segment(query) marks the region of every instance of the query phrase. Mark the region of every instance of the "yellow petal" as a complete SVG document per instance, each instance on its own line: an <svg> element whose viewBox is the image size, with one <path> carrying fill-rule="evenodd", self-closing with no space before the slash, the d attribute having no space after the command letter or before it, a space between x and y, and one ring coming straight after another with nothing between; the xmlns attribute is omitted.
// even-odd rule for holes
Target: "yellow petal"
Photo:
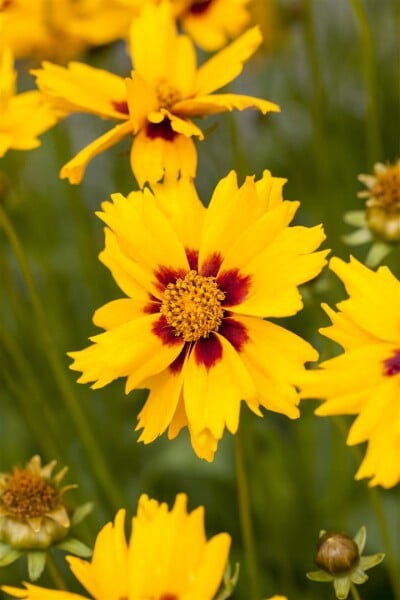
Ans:
<svg viewBox="0 0 400 600"><path fill-rule="evenodd" d="M165 78L174 64L177 50L177 31L174 17L169 3L164 1L157 6L152 3L145 3L139 17L133 21L129 37L130 51L135 69L150 82Z"/></svg>
<svg viewBox="0 0 400 600"><path fill-rule="evenodd" d="M381 435L385 435L385 428L381 428L381 422L385 420L385 416L390 409L390 405L398 402L398 379L389 376L386 380L382 380L381 384L371 391L358 416L353 423L348 436L347 443L351 445L357 444L368 440L374 432L381 430Z"/></svg>
<svg viewBox="0 0 400 600"><path fill-rule="evenodd" d="M120 246L125 256L153 275L152 279L156 280L156 272L161 268L167 268L176 271L187 271L189 267L184 248L164 214L158 208L151 193L148 189L143 192L137 192L126 198L120 194L112 194L113 203L107 202L102 204L103 211L97 214L116 235Z"/></svg>
<svg viewBox="0 0 400 600"><path fill-rule="evenodd" d="M156 203L159 208L168 219L179 239L185 248L197 250L199 248L202 230L202 225L206 214L206 210L199 198L194 185L190 179L182 178L176 182L171 182L159 184L154 184L152 187Z"/></svg>
<svg viewBox="0 0 400 600"><path fill-rule="evenodd" d="M107 330L112 329L132 320L141 317L145 312L145 307L149 301L149 296L145 295L144 301L135 300L128 298L124 298L111 301L95 311L93 318L93 323L100 328Z"/></svg>
<svg viewBox="0 0 400 600"><path fill-rule="evenodd" d="M361 346L380 342L379 338L374 336L365 330L357 326L355 322L344 314L339 312L337 313L325 304L321 304L323 308L328 315L332 322L332 325L328 327L324 327L319 330L322 334L340 344L344 349L349 350Z"/></svg>
<svg viewBox="0 0 400 600"><path fill-rule="evenodd" d="M192 590L184 596L185 600L211 599L214 598L222 581L229 555L231 540L230 536L226 533L222 533L215 536L208 541L205 547L197 572L197 582L192 586Z"/></svg>
<svg viewBox="0 0 400 600"><path fill-rule="evenodd" d="M268 234L270 240L264 243L265 249L256 253L252 251L263 242L258 236L262 229L257 222L254 227L255 236L252 241L250 235L251 229L246 231L227 257L221 267L221 271L235 264L245 274L251 276L251 286L247 297L240 305L231 307L232 311L247 315L280 317L294 314L302 308L303 304L301 296L298 290L298 286L312 279L319 274L326 262L326 254L330 251L313 252L321 243L326 238L321 226L311 228L299 227L285 227L281 211L278 207L266 215L265 220L266 225L270 214L276 211L275 224L281 221L282 227L279 233L279 227L270 228ZM243 252L241 257L241 248L246 246L244 240L248 241L250 245L249 251ZM252 253L252 258L246 262Z"/></svg>
<svg viewBox="0 0 400 600"><path fill-rule="evenodd" d="M192 351L186 366L184 384L184 398L186 412L191 431L196 434L200 434L204 430L209 430L216 439L220 439L226 426L230 432L235 433L238 427L241 400L253 397L255 393L255 388L247 370L237 352L224 337L217 335L217 339L221 345L222 357L208 368L203 364L199 363L196 354L196 348Z"/></svg>
<svg viewBox="0 0 400 600"><path fill-rule="evenodd" d="M240 74L246 61L257 49L262 41L262 35L259 27L257 26L250 29L238 38L227 47L215 55L200 67L198 71L195 86L196 95L202 96L221 88L234 79Z"/></svg>
<svg viewBox="0 0 400 600"><path fill-rule="evenodd" d="M153 441L164 432L170 424L175 413L182 390L183 380L183 370L176 373L167 369L159 374L146 380L142 384L144 388L149 388L150 392L142 410L138 416L138 423L135 430L143 430L138 440L147 444Z"/></svg>
<svg viewBox="0 0 400 600"><path fill-rule="evenodd" d="M67 558L72 572L75 576L90 593L95 598L106 598L110 600L118 600L124 597L128 597L128 579L127 575L128 551L124 530L125 510L120 509L117 514L114 523L107 523L97 536L92 558L90 562L71 556Z"/></svg>
<svg viewBox="0 0 400 600"><path fill-rule="evenodd" d="M249 96L234 94L214 94L207 96L197 96L193 99L182 100L173 106L173 111L182 116L192 117L196 117L215 114L236 109L240 111L251 108L256 109L265 114L268 112L280 112L280 107L275 103L265 100Z"/></svg>
<svg viewBox="0 0 400 600"><path fill-rule="evenodd" d="M126 101L126 90L123 78L104 70L95 68L85 64L76 62L70 62L67 68L47 62L43 62L42 69L32 70L39 88L49 99L56 108L67 113L86 112L109 118L127 119L128 115L116 109L115 104Z"/></svg>
<svg viewBox="0 0 400 600"><path fill-rule="evenodd" d="M241 351L241 356L255 384L257 391L257 401L267 409L284 414L290 418L296 418L300 415L298 409L299 397L296 388L299 379L304 372L304 362L316 360L318 355L311 345L293 333L275 324L260 319L248 317L234 317L245 326L249 339ZM248 406L253 410L253 406Z"/></svg>
<svg viewBox="0 0 400 600"><path fill-rule="evenodd" d="M204 139L204 135L200 128L188 119L184 119L177 116L171 112L161 108L161 113L167 116L170 122L172 130L187 137L197 136L200 140Z"/></svg>
<svg viewBox="0 0 400 600"><path fill-rule="evenodd" d="M155 314L142 317L133 321L128 322L114 329L92 337L93 344L83 350L69 353L74 360L70 368L82 372L78 382L82 383L93 382L92 389L100 388L120 377L128 377L127 386L131 389L138 386L145 379L160 372L173 362L179 353L182 345L178 344L169 345L163 344L161 340L152 330L152 326L159 319L159 315Z"/></svg>
<svg viewBox="0 0 400 600"><path fill-rule="evenodd" d="M399 332L400 328L400 318L398 308L400 301L400 283L386 267L380 267L376 273L352 257L348 264L335 257L330 262L330 267L343 282L350 298L338 304L339 309L358 326L379 339L398 344L400 340Z"/></svg>
<svg viewBox="0 0 400 600"><path fill-rule="evenodd" d="M10 586L1 586L1 589L8 594L14 597L26 600L89 600L88 597L65 591L52 590L48 589L28 583L24 583L25 588L21 589Z"/></svg>
<svg viewBox="0 0 400 600"><path fill-rule="evenodd" d="M129 114L132 125L133 134L135 134L145 125L147 118L149 112L157 110L158 106L158 100L154 88L154 86L149 83L137 72L133 70L132 74L132 78L125 78L127 100L129 108Z"/></svg>
<svg viewBox="0 0 400 600"><path fill-rule="evenodd" d="M149 138L144 129L135 136L132 146L131 153L131 164L132 170L140 186L143 187L146 182L153 184L158 182L164 178L164 181L172 181L176 180L180 177L185 177L191 179L195 177L197 165L197 154L195 146L192 139L179 134L175 135L174 139L170 140L161 137Z"/></svg>
<svg viewBox="0 0 400 600"><path fill-rule="evenodd" d="M99 255L100 261L109 268L113 277L117 284L126 295L137 301L145 302L146 297L152 295L159 296L159 292L154 284L154 272L131 260L125 251L123 244L119 243L117 235L106 227L105 234L105 248Z"/></svg>
<svg viewBox="0 0 400 600"><path fill-rule="evenodd" d="M117 143L132 131L132 125L130 120L114 127L95 140L79 152L76 156L63 166L60 172L60 179L67 178L71 184L79 184L83 178L85 170L89 162L96 156Z"/></svg>

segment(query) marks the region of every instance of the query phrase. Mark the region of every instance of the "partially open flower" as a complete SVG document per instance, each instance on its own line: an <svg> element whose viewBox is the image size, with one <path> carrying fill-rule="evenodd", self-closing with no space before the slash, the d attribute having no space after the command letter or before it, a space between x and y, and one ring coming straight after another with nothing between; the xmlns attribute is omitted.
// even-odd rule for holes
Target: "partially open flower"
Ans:
<svg viewBox="0 0 400 600"><path fill-rule="evenodd" d="M317 551L314 561L322 570L307 573L307 577L313 581L324 582L333 582L336 598L340 600L345 600L348 596L352 584L361 584L367 581L368 577L364 572L378 564L384 559L384 554L380 553L369 556L362 556L366 540L366 529L363 525L359 530L353 539L343 533L321 531L317 547Z"/></svg>
<svg viewBox="0 0 400 600"><path fill-rule="evenodd" d="M44 567L45 555L44 550L66 538L75 519L71 519L63 498L65 492L78 486L74 485L59 486L68 469L66 466L55 475L51 475L57 461L52 461L46 465L42 466L40 456L34 455L23 468L14 465L12 472L0 473L0 566L5 566L20 557L23 551L28 552L28 559L29 571L32 579L38 578ZM71 551L77 550L79 554L88 555L89 551L85 546L76 540L69 539L66 548Z"/></svg>
<svg viewBox="0 0 400 600"><path fill-rule="evenodd" d="M371 246L365 261L366 266L374 267L381 263L382 261L392 249L393 245L400 242L400 159L393 163L375 163L374 168L374 174L362 174L357 177L368 189L360 191L357 196L366 200L366 207L362 210L350 211L344 214L344 220L348 224L359 228L342 238L350 247L372 242Z"/></svg>

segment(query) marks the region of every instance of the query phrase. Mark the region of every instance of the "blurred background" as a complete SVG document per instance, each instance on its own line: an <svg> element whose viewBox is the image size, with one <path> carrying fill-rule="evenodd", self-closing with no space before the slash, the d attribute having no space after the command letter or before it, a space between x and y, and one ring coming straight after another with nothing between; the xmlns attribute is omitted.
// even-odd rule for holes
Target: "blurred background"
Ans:
<svg viewBox="0 0 400 600"><path fill-rule="evenodd" d="M0 162L0 200L16 232L25 255L18 257L8 238L0 230L0 472L25 463L33 454L40 453L45 463L57 458L57 468L70 467L65 483L79 483L79 488L66 495L72 505L92 500L94 512L77 528L77 535L90 546L99 530L123 504L133 516L141 492L171 504L179 491L188 493L190 509L205 504L208 535L227 530L233 537L232 563L241 562L241 575L233 599L247 600L249 586L240 527L232 436L226 433L212 465L198 460L192 451L185 431L172 443L164 437L148 446L136 443L135 420L146 394L138 391L125 396L122 381L95 391L76 383L77 376L68 369L67 351L85 348L89 336L98 332L90 320L95 309L122 294L96 257L103 246L103 226L94 213L113 191L127 193L136 187L129 166L129 139L91 161L84 182L77 188L58 178L59 169L74 153L109 127L109 123L87 115L76 115L42 136L42 147L30 152L10 151ZM395 161L400 155L399 119L400 115L400 3L396 0L253 0L253 17L262 27L266 42L229 89L278 102L283 112L263 117L252 111L219 116L202 124L208 135L198 147L199 165L196 186L206 205L218 180L235 167L241 179L269 168L274 176L286 177L285 198L301 201L297 222L310 226L323 222L327 235L325 246L346 260L350 253L363 261L370 246L348 247L341 238L352 230L343 220L343 213L364 207L357 194L363 187L356 178L359 173L372 173L374 162ZM294 422L269 412L260 420L243 406L241 427L264 598L280 592L292 600L317 600L334 598L332 586L306 580L305 573L316 568L312 562L320 529L339 529L353 536L362 524L368 526L367 555L384 550L375 507L383 506L400 570L400 489L370 491L366 481L353 481L364 447L349 448L344 444L351 419L315 417L316 401L302 401L302 417ZM317 280L304 287L305 309L296 317L279 322L303 336L318 348L322 359L332 356L339 348L318 334L318 328L328 323L319 303L333 304L345 296L342 286L326 271ZM126 76L131 68L122 42L91 51L81 60ZM390 600L394 598L385 561L359 590L363 600ZM114 485L109 485L81 439L86 423L114 477ZM0 583L17 584L26 578L26 559L0 570ZM29 60L19 63L19 90L33 88ZM52 553L71 590L79 589L64 567L63 552ZM399 248L395 248L385 262L400 277ZM31 281L39 294L35 301L26 280ZM365 10L368 28L360 17L358 6ZM45 573L39 583L51 586L52 582Z"/></svg>

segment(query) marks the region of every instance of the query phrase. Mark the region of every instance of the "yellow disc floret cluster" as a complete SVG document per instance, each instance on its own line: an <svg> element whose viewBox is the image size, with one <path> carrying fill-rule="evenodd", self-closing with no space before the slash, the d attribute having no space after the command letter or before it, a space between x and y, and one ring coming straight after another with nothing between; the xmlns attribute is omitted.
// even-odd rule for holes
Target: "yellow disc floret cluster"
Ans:
<svg viewBox="0 0 400 600"><path fill-rule="evenodd" d="M222 321L224 311L221 303L226 295L219 289L214 277L207 277L199 275L195 270L190 270L184 278L178 278L176 283L169 283L163 295L161 307L161 312L165 317L168 323L174 330L176 336L180 336L187 342L195 341L201 338L207 338L212 331L217 331Z"/></svg>

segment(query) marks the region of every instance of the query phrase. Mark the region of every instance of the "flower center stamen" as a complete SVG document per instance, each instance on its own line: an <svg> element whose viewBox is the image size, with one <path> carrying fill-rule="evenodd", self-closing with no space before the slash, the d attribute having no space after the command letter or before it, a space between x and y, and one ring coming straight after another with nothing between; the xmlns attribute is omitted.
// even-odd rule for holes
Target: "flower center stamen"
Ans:
<svg viewBox="0 0 400 600"><path fill-rule="evenodd" d="M45 479L39 475L34 474L26 470L15 469L13 474L9 478L5 489L0 498L0 502L7 510L10 514L22 519L40 517L50 512L56 508L59 502L59 495L56 489L47 483Z"/></svg>
<svg viewBox="0 0 400 600"><path fill-rule="evenodd" d="M165 318L167 322L174 330L175 336L181 336L185 342L192 342L202 338L207 338L211 332L219 330L224 314L224 310L221 304L225 297L224 293L219 289L214 277L206 277L199 275L196 271L192 270L183 278L178 278L176 282L168 284L163 295L160 312Z"/></svg>
<svg viewBox="0 0 400 600"><path fill-rule="evenodd" d="M392 356L384 361L384 374L387 376L392 376L396 375L400 373L400 350L395 350Z"/></svg>
<svg viewBox="0 0 400 600"><path fill-rule="evenodd" d="M370 193L371 195L371 199L367 201L367 206L379 205L382 206L400 206L400 165L398 164L388 166L383 170L377 174L376 181Z"/></svg>
<svg viewBox="0 0 400 600"><path fill-rule="evenodd" d="M160 79L156 84L156 94L161 108L169 109L174 104L183 98L181 92L166 79Z"/></svg>

